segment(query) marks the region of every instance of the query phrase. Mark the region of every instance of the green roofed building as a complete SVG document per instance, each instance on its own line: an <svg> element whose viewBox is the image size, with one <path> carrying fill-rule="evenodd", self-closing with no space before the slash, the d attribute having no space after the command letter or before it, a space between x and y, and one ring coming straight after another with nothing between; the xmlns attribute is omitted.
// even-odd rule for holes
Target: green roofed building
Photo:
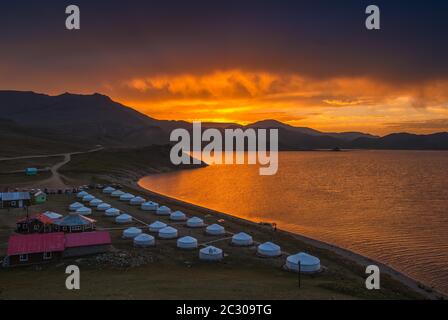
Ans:
<svg viewBox="0 0 448 320"><path fill-rule="evenodd" d="M47 194L41 191L37 191L33 196L33 200L35 204L41 204L46 202L47 198Z"/></svg>

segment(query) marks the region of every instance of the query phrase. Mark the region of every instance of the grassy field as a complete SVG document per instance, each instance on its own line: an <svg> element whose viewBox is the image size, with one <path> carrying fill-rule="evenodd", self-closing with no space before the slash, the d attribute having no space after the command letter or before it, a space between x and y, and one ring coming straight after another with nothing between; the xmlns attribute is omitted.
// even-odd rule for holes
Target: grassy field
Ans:
<svg viewBox="0 0 448 320"><path fill-rule="evenodd" d="M51 177L51 172L47 171L45 172L41 172L34 176L28 176L23 173L5 174L0 174L0 190L5 189L13 189L16 187L27 187L37 182L47 179Z"/></svg>
<svg viewBox="0 0 448 320"><path fill-rule="evenodd" d="M250 225L234 220L200 213L190 209L171 205L172 209L181 209L189 216L200 216L209 224L218 222L226 227L226 231L234 233L244 231L252 235L255 241L263 242L269 240L281 245L283 251L290 253L306 251L319 257L326 270L318 275L302 275L302 287L298 288L298 275L282 269L286 256L270 259L256 257L256 247L244 248L237 248L230 245L230 235L215 237L205 235L203 229L189 229L181 223L171 223L167 217L160 217L104 195L96 191L92 191L100 198L121 210L127 212L142 222L137 222L123 227L116 224L112 218L107 218L97 211L93 214L99 229L111 229L114 251L150 258L150 262L137 267L123 268L93 264L94 258L86 258L75 260L66 260L45 265L0 270L0 299L32 298L45 299L254 299L410 299L422 297L386 276L381 279L382 289L375 291L366 290L364 284L364 272L360 267L328 251L314 248L286 235L270 231L266 227ZM121 238L122 229L133 225L142 228L147 232L146 225L156 220L163 221L178 229L180 236L189 235L196 237L200 244L218 240L212 244L222 248L226 255L223 261L218 263L208 263L198 260L198 250L184 251L177 249L175 240L164 240L156 239L156 247L141 249L133 248L131 240L125 240ZM2 210L0 214L0 256L5 254L7 237L12 231L15 221L26 213L22 210L13 210L9 212ZM68 205L77 199L66 195L51 195L48 204L30 207L30 212L39 212L49 210L67 214ZM81 290L72 292L65 289L65 266L72 263L79 265L81 272Z"/></svg>
<svg viewBox="0 0 448 320"><path fill-rule="evenodd" d="M166 172L183 169L185 166L176 166L171 163L169 154L170 150L170 146L152 146L148 147L131 149L107 149L92 153L78 154L73 156L71 161L60 169L61 173L66 175L73 176L80 174L93 173L91 174L102 175L128 176L130 174L134 175ZM188 166L188 168L194 168L194 166Z"/></svg>
<svg viewBox="0 0 448 320"><path fill-rule="evenodd" d="M39 169L45 169L50 167L57 163L61 162L64 158L61 156L51 156L53 157L34 158L22 159L10 160L6 160L0 161L0 173L8 173L12 171L17 171L22 170L23 172L26 168L33 167Z"/></svg>

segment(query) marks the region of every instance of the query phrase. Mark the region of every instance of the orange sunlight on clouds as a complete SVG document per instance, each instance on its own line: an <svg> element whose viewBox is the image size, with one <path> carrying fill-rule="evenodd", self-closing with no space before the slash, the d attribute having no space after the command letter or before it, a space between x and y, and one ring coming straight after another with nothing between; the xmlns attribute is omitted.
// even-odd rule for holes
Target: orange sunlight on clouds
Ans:
<svg viewBox="0 0 448 320"><path fill-rule="evenodd" d="M115 86L112 95L117 100L155 118L173 120L229 122L235 122L243 124L271 118L297 126L307 126L326 131L339 131L354 130L380 134L384 134L399 130L425 133L432 132L437 128L431 128L431 123L435 122L440 132L440 125L447 118L448 96L448 81L425 83L419 86L403 85L381 82L375 79L342 77L329 79L306 78L296 74L283 74L238 70L222 70L199 75L189 74L165 75L131 78ZM415 126L423 121L425 125Z"/></svg>

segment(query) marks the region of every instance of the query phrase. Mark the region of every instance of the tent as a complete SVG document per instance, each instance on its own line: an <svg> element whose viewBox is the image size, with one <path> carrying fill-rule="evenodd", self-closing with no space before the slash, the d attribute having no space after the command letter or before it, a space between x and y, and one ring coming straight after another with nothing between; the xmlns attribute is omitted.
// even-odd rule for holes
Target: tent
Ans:
<svg viewBox="0 0 448 320"><path fill-rule="evenodd" d="M132 227L123 231L123 238L125 239L129 239L134 238L142 233L142 230L138 228Z"/></svg>
<svg viewBox="0 0 448 320"><path fill-rule="evenodd" d="M172 227L168 226L160 230L158 234L160 238L165 239L173 239L178 237L178 230Z"/></svg>
<svg viewBox="0 0 448 320"><path fill-rule="evenodd" d="M105 188L104 188L102 192L105 194L113 194L111 193L117 190L109 186Z"/></svg>
<svg viewBox="0 0 448 320"><path fill-rule="evenodd" d="M271 242L266 242L264 243L259 245L257 251L260 256L269 257L276 257L281 255L281 247Z"/></svg>
<svg viewBox="0 0 448 320"><path fill-rule="evenodd" d="M174 211L176 212L171 213L170 218L170 220L177 221L183 221L187 220L186 216L183 212L179 211Z"/></svg>
<svg viewBox="0 0 448 320"><path fill-rule="evenodd" d="M43 213L44 215L53 220L58 219L63 217L63 215L53 212L49 211L45 211L47 212Z"/></svg>
<svg viewBox="0 0 448 320"><path fill-rule="evenodd" d="M199 257L201 260L212 261L218 261L223 259L223 251L220 249L213 246L208 246L208 247L201 249L199 253Z"/></svg>
<svg viewBox="0 0 448 320"><path fill-rule="evenodd" d="M146 199L145 199L141 197L137 196L138 197L135 197L130 200L130 204L133 205L140 205L146 202Z"/></svg>
<svg viewBox="0 0 448 320"><path fill-rule="evenodd" d="M212 224L206 228L206 233L209 235L221 235L225 234L225 228L222 226L218 224Z"/></svg>
<svg viewBox="0 0 448 320"><path fill-rule="evenodd" d="M303 273L312 273L317 272L321 269L320 260L318 258L303 252L293 255L288 256L286 260L286 266L289 270L299 272L299 261L300 263L300 271Z"/></svg>
<svg viewBox="0 0 448 320"><path fill-rule="evenodd" d="M83 203L84 202L89 202L93 200L94 198L95 200L95 197L89 194L85 196L82 198Z"/></svg>
<svg viewBox="0 0 448 320"><path fill-rule="evenodd" d="M81 198L80 199L88 195L89 195L86 191L82 191L78 193L77 194L77 198Z"/></svg>
<svg viewBox="0 0 448 320"><path fill-rule="evenodd" d="M162 206L158 208L156 214L159 215L170 215L171 213L171 209L165 206Z"/></svg>
<svg viewBox="0 0 448 320"><path fill-rule="evenodd" d="M71 211L75 211L81 207L83 207L83 204L78 202L74 202L76 203L72 203L69 207L70 212Z"/></svg>
<svg viewBox="0 0 448 320"><path fill-rule="evenodd" d="M111 208L111 205L107 203L103 203L105 202L101 203L97 206L97 210L101 211L105 211Z"/></svg>
<svg viewBox="0 0 448 320"><path fill-rule="evenodd" d="M198 247L198 242L196 238L189 236L184 236L186 237L179 238L177 241L177 247L183 249L194 249Z"/></svg>
<svg viewBox="0 0 448 320"><path fill-rule="evenodd" d="M94 199L89 202L89 205L93 207L97 207L99 204L103 203L103 201L99 199L96 198Z"/></svg>
<svg viewBox="0 0 448 320"><path fill-rule="evenodd" d="M117 198L118 198L125 194L124 192L120 190L117 190L111 193L111 195L112 197Z"/></svg>
<svg viewBox="0 0 448 320"><path fill-rule="evenodd" d="M205 226L203 220L197 217L193 217L187 220L187 226L191 228L197 228Z"/></svg>
<svg viewBox="0 0 448 320"><path fill-rule="evenodd" d="M129 201L136 196L133 196L135 195L128 193L126 193L120 196L120 201Z"/></svg>
<svg viewBox="0 0 448 320"><path fill-rule="evenodd" d="M155 239L153 236L143 233L140 234L134 238L134 246L139 247L145 247L154 246L155 244Z"/></svg>
<svg viewBox="0 0 448 320"><path fill-rule="evenodd" d="M157 210L159 205L155 202L149 201L150 202L146 202L141 205L141 209L145 211L155 211Z"/></svg>
<svg viewBox="0 0 448 320"><path fill-rule="evenodd" d="M122 214L118 216L117 216L115 220L115 222L120 224L131 223L132 221L132 217L130 215L126 214Z"/></svg>
<svg viewBox="0 0 448 320"><path fill-rule="evenodd" d="M92 210L89 208L83 206L83 207L78 208L75 212L81 215L88 215L92 214Z"/></svg>
<svg viewBox="0 0 448 320"><path fill-rule="evenodd" d="M162 229L168 226L165 223L158 221L155 222L149 225L149 230L152 232L157 232Z"/></svg>
<svg viewBox="0 0 448 320"><path fill-rule="evenodd" d="M251 246L253 243L253 238L249 235L243 232L236 234L232 237L232 244L238 246Z"/></svg>
<svg viewBox="0 0 448 320"><path fill-rule="evenodd" d="M109 217L115 217L120 215L120 210L119 210L115 208L110 208L105 211L105 215Z"/></svg>

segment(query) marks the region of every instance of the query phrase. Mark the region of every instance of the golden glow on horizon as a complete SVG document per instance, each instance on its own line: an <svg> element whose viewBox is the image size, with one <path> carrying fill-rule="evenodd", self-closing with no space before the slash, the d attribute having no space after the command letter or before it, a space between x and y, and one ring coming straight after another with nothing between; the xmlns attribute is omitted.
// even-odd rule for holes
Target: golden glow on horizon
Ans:
<svg viewBox="0 0 448 320"><path fill-rule="evenodd" d="M188 74L170 75L162 75L134 78L123 82L111 95L120 102L158 119L195 121L232 122L244 124L266 119L275 119L296 126L306 126L325 131L360 131L383 134L401 129L420 133L448 130L444 125L444 121L448 116L448 82L433 82L420 85L396 85L362 77L354 78L344 77L329 79L311 79L296 75L288 75L263 72L251 72L239 70L223 70L201 75ZM430 127L433 121L437 127Z"/></svg>

